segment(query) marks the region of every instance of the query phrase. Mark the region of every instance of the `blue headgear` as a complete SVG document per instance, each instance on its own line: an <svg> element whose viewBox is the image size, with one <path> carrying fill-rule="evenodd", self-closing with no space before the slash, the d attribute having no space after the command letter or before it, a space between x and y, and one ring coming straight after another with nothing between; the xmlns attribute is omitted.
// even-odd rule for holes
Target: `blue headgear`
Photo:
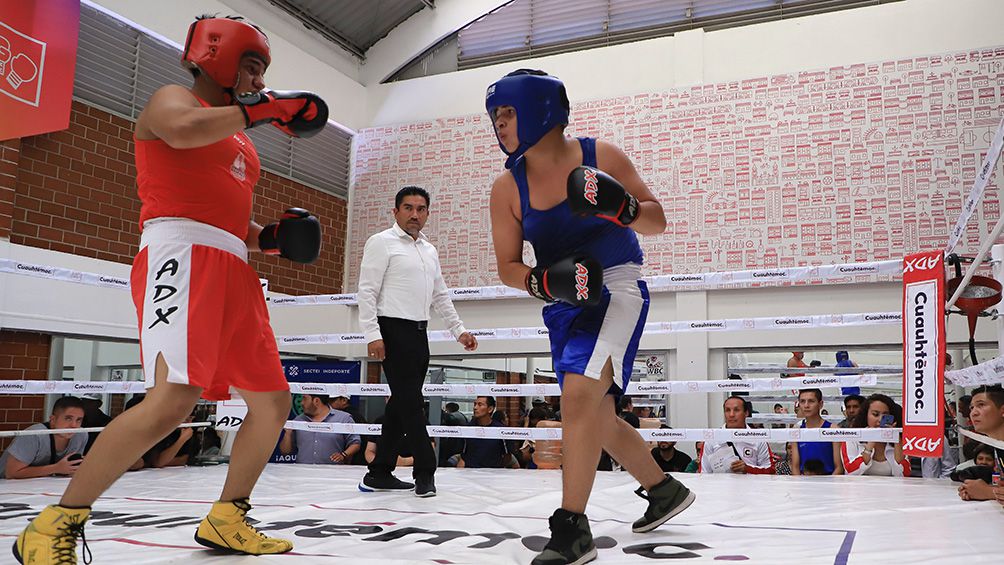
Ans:
<svg viewBox="0 0 1004 565"><path fill-rule="evenodd" d="M835 355L837 361L844 361L848 359L849 359L849 355L847 351L837 351Z"/></svg>
<svg viewBox="0 0 1004 565"><path fill-rule="evenodd" d="M517 137L520 143L516 150L510 154L499 139L499 146L509 156L505 165L507 169L512 167L525 152L556 126L569 124L569 107L564 85L558 78L547 75L526 74L516 71L489 86L486 95L486 109L494 126L496 110L502 106L511 106L515 109L517 117Z"/></svg>

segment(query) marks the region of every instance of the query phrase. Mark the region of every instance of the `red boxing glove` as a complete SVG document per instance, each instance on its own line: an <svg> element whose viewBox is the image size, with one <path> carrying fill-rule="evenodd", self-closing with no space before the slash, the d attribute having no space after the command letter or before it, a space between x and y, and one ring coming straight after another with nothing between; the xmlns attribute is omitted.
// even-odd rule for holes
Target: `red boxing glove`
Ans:
<svg viewBox="0 0 1004 565"><path fill-rule="evenodd" d="M245 116L246 128L251 128L263 124L270 123L288 135L303 138L310 137L320 132L328 121L328 108L325 102L316 94L304 91L278 91L270 90L243 94L236 97L238 104Z"/></svg>
<svg viewBox="0 0 1004 565"><path fill-rule="evenodd" d="M321 227L317 218L302 208L291 208L286 210L279 222L273 223L264 227L258 238L259 247L265 254L276 255L301 263L311 263L318 258L321 244Z"/></svg>

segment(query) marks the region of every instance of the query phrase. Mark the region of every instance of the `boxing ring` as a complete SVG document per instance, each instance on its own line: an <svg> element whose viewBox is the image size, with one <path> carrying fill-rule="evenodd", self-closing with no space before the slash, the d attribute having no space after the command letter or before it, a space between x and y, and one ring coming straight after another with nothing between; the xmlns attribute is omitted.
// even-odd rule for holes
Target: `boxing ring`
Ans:
<svg viewBox="0 0 1004 565"><path fill-rule="evenodd" d="M196 544L192 538L197 523L218 494L226 466L146 470L126 474L100 500L86 531L96 563L140 565L158 563L266 563L327 564L340 557L350 563L526 564L546 541L548 516L560 502L561 480L557 470L442 469L437 473L438 497L422 500L409 493L362 493L355 488L366 468L274 464L267 467L251 500L257 503L251 515L266 532L294 540L293 554L245 558L215 554ZM675 474L697 494L697 503L667 524L647 534L632 534L629 524L645 510L644 501L631 493L637 486L627 473L599 472L587 511L599 551L598 563L648 563L666 560L699 563L743 562L752 564L995 563L1004 551L1001 508L994 502L962 502L948 481L862 477L808 477ZM68 479L48 478L0 482L0 535L9 542L35 512L57 500Z"/></svg>

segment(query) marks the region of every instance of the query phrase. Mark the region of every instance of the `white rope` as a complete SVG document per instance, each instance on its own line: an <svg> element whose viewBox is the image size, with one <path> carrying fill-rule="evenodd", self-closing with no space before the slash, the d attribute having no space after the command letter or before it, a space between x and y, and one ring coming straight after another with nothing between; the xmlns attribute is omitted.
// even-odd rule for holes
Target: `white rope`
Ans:
<svg viewBox="0 0 1004 565"><path fill-rule="evenodd" d="M52 429L48 428L29 430L0 431L0 437L34 436L39 435L70 434L99 432L105 429L105 427L89 427L87 428L62 428ZM183 428L209 427L213 426L213 422L194 422L180 424L176 427Z"/></svg>
<svg viewBox="0 0 1004 565"><path fill-rule="evenodd" d="M945 378L956 385L966 387L1004 383L1004 355L968 368L949 371L945 372Z"/></svg>
<svg viewBox="0 0 1004 565"><path fill-rule="evenodd" d="M846 441L896 441L901 431L897 428L829 428L741 429L646 429L636 430L647 441L743 441L747 442L762 441L776 442L801 441L837 442ZM561 428L518 428L469 425L465 426L427 426L429 437L454 437L470 439L539 440L561 440ZM287 421L284 427L288 429L321 433L334 433L368 435L380 435L381 424L356 424L295 421ZM230 428L218 426L218 430L224 431Z"/></svg>
<svg viewBox="0 0 1004 565"><path fill-rule="evenodd" d="M766 364L744 367L728 367L728 373L746 374L781 373L829 374L853 372L863 374L894 374L901 375L903 371L902 366L882 365L869 365L854 367L833 367L829 366L811 367L787 367L783 365L771 365Z"/></svg>

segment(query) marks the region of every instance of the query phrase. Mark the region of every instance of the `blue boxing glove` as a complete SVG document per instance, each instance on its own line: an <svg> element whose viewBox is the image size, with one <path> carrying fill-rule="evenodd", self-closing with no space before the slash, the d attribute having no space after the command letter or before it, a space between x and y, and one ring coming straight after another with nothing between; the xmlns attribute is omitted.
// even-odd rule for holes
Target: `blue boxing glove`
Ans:
<svg viewBox="0 0 1004 565"><path fill-rule="evenodd" d="M567 180L567 194L569 206L572 212L580 215L600 217L623 227L628 226L637 218L639 211L639 201L625 190L616 179L597 169L585 166L579 166L570 173Z"/></svg>
<svg viewBox="0 0 1004 565"><path fill-rule="evenodd" d="M318 258L321 244L321 227L317 218L302 208L289 208L278 222L265 226L259 236L258 241L260 249L266 254L277 255L301 263L312 263Z"/></svg>

